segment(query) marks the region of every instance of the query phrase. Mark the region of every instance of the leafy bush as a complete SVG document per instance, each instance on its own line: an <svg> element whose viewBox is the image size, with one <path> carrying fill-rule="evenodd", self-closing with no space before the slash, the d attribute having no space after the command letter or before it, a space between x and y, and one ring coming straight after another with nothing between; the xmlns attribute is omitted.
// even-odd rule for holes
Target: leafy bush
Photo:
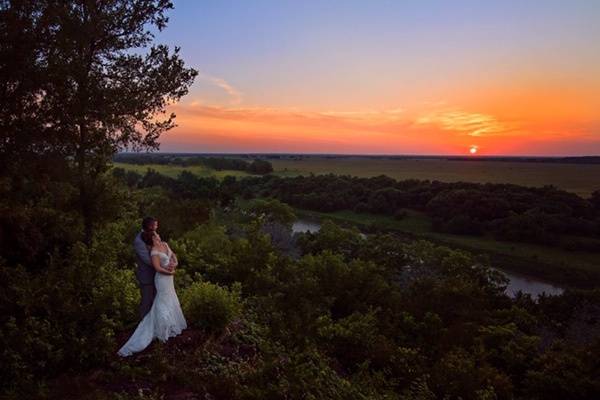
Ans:
<svg viewBox="0 0 600 400"><path fill-rule="evenodd" d="M318 329L318 336L327 343L325 346L329 353L333 355L345 366L352 368L367 360L371 360L377 364L390 356L389 350L394 347L389 344L387 339L379 332L376 310L370 310L368 313L361 313L357 312L333 322L327 315L319 320L324 325Z"/></svg>
<svg viewBox="0 0 600 400"><path fill-rule="evenodd" d="M245 214L258 219L262 222L278 222L288 227L291 227L296 218L293 208L286 204L272 198L266 199L251 199L244 207L243 211Z"/></svg>
<svg viewBox="0 0 600 400"><path fill-rule="evenodd" d="M187 232L180 238L171 242L171 246L177 255L180 266L184 267L191 273L196 273L207 274L209 280L214 281L216 277L222 275L227 265L231 264L233 259L233 244L227 235L224 227L210 223L199 225L194 229Z"/></svg>
<svg viewBox="0 0 600 400"><path fill-rule="evenodd" d="M186 289L181 296L183 309L187 319L191 325L205 329L210 332L219 333L223 331L230 322L241 314L242 306L240 299L240 285L234 285L231 291L218 285L207 282L196 282Z"/></svg>
<svg viewBox="0 0 600 400"><path fill-rule="evenodd" d="M0 279L7 285L0 290L0 349L0 374L3 378L0 387L22 386L30 382L39 382L41 378L51 377L54 371L65 371L70 369L91 367L107 360L115 351L114 333L123 329L126 322L135 320L139 294L132 271L118 267L114 259L104 246L88 248L80 243L76 243L67 256L54 255L47 270L40 272L28 272L21 266L11 267L0 265Z"/></svg>

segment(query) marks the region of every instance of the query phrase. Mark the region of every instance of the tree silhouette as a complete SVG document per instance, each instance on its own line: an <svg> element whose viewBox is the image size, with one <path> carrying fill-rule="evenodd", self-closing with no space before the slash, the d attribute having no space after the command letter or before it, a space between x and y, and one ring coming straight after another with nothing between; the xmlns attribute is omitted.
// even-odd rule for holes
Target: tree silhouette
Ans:
<svg viewBox="0 0 600 400"><path fill-rule="evenodd" d="M84 240L90 242L96 217L101 204L96 200L103 186L98 183L112 156L120 149L157 149L160 135L174 127L175 114L167 112L167 106L186 94L197 72L185 66L176 47L172 52L167 46L154 44L154 33L165 28L168 21L166 11L173 7L169 0L111 0L105 1L79 0L70 2L44 0L40 1L2 1L0 8L1 70L3 98L1 102L2 124L0 155L7 155L13 166L20 164L19 159L44 158L51 154L65 162L78 189L80 210L84 223ZM20 168L13 168L18 175Z"/></svg>

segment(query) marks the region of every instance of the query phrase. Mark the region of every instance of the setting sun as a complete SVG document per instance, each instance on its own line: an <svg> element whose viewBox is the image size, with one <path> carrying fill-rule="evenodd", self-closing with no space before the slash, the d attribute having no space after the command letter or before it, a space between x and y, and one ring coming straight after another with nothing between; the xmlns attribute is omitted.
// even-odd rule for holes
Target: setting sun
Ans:
<svg viewBox="0 0 600 400"><path fill-rule="evenodd" d="M474 146L471 146L469 150L470 154L476 154L478 150L478 146L472 145Z"/></svg>

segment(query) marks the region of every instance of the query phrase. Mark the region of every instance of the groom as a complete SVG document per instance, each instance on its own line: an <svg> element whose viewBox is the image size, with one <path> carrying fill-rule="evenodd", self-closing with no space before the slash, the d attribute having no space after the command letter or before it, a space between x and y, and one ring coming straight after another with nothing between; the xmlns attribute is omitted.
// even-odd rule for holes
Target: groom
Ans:
<svg viewBox="0 0 600 400"><path fill-rule="evenodd" d="M136 275L141 293L141 300L139 308L140 318L142 319L150 310L153 303L156 292L154 282L155 270L153 266L150 254L151 246L145 243L142 237L142 232L156 232L158 228L158 220L152 217L145 217L142 222L142 231L137 234L133 243L136 254L136 260L137 266ZM172 270L177 266L176 259L172 257L169 264L168 268Z"/></svg>

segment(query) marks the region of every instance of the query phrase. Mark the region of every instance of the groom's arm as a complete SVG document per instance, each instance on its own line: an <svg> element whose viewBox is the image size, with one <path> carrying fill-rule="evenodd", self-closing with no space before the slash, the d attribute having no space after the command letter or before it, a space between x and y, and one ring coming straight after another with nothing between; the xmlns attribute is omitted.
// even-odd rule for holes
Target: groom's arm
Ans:
<svg viewBox="0 0 600 400"><path fill-rule="evenodd" d="M145 265L152 266L152 262L151 260L150 253L145 243L141 240L140 240L138 236L134 242L134 248L138 256L142 261Z"/></svg>

